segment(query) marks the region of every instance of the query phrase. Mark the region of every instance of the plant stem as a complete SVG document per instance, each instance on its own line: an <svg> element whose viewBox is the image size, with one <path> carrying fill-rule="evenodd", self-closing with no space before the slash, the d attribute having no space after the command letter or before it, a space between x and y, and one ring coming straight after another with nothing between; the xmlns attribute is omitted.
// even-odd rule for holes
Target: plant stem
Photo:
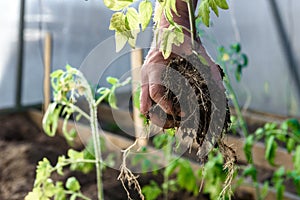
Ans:
<svg viewBox="0 0 300 200"><path fill-rule="evenodd" d="M261 193L260 195L260 190L258 182L254 183L255 188L255 192L257 200L262 200Z"/></svg>
<svg viewBox="0 0 300 200"><path fill-rule="evenodd" d="M87 197L80 192L78 192L77 194L76 192L76 197L80 198L84 200L91 200L91 199ZM74 192L66 191L65 190L65 194L70 195L74 194Z"/></svg>
<svg viewBox="0 0 300 200"><path fill-rule="evenodd" d="M168 162L166 163L170 163L171 159L172 147L172 141L173 137L168 135L167 144L165 148L165 160ZM169 180L169 177L167 173L164 173L164 181L165 187L163 187L164 199L167 200L168 200L168 194L169 186L168 188L169 182L168 184Z"/></svg>
<svg viewBox="0 0 300 200"><path fill-rule="evenodd" d="M195 26L195 22L194 9L193 0L188 0L186 1L187 3L189 17L190 27L191 40L192 50L195 50L195 46L194 42L195 40L195 36L194 36L196 28Z"/></svg>
<svg viewBox="0 0 300 200"><path fill-rule="evenodd" d="M62 105L68 106L69 107L75 111L77 112L88 120L90 120L90 116L85 112L77 106L72 103L66 101L62 101L61 103L60 101L61 105Z"/></svg>
<svg viewBox="0 0 300 200"><path fill-rule="evenodd" d="M99 98L96 102L95 104L98 105L109 95L109 92L108 92L104 94L100 97Z"/></svg>
<svg viewBox="0 0 300 200"><path fill-rule="evenodd" d="M101 148L100 137L98 128L97 113L97 103L99 103L100 102L95 102L94 96L90 86L89 85L89 84L80 71L76 71L76 74L81 81L81 83L86 90L85 92L85 96L88 102L90 111L90 124L92 135L95 154L96 175L97 182L98 200L104 200L103 188L102 177L102 161Z"/></svg>
<svg viewBox="0 0 300 200"><path fill-rule="evenodd" d="M74 161L67 159L69 160L67 160L62 164L59 165L61 166L57 166L57 165L51 169L51 173L57 171L60 167L64 167L72 164L81 163L94 163L95 165L96 161L95 160L87 159L77 159L75 163Z"/></svg>
<svg viewBox="0 0 300 200"><path fill-rule="evenodd" d="M97 187L98 193L98 200L103 200L104 198L103 190L102 177L102 163L101 146L98 128L97 115L97 107L95 102L93 98L90 103L89 101L90 111L90 125L91 127L93 140L95 152L96 168Z"/></svg>

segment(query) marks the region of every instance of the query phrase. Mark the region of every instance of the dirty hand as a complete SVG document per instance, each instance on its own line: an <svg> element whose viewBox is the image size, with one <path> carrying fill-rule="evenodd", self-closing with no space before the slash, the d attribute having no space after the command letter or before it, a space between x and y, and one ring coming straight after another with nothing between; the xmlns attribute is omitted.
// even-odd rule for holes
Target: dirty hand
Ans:
<svg viewBox="0 0 300 200"><path fill-rule="evenodd" d="M154 43L154 47L150 49L143 65L141 74L142 78L141 94L140 99L141 105L140 109L141 113L150 119L152 123L158 126L166 129L171 128L175 126L172 120L168 120L166 115L165 119L162 119L157 115L151 111L151 107L156 103L166 114L174 116L184 117L185 113L178 108L173 105L172 101L167 99L164 95L166 90L161 81L162 74L170 60L177 55L190 55L192 51L190 39L190 34L184 30L185 38L184 43L180 47L173 45L172 52L169 58L165 60L162 54L159 50L159 47L155 47L155 41ZM174 19L175 22L189 29L190 28L187 5L184 1L180 0L176 0L176 7L180 17L173 13ZM222 77L221 79L220 73L217 66L208 55L206 51L202 45L198 43L198 53L202 55L206 60L211 68L212 73L216 81L221 83ZM160 23L160 29L169 27L169 23L163 16ZM194 7L198 1L194 0Z"/></svg>

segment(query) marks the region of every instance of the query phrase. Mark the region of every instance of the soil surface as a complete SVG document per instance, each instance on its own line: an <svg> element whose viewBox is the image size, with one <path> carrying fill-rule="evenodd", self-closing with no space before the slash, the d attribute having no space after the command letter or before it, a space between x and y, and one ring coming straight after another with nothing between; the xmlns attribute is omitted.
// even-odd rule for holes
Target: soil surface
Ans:
<svg viewBox="0 0 300 200"><path fill-rule="evenodd" d="M10 114L12 115L0 116L0 148L1 152L0 157L0 200L22 200L28 192L32 190L35 176L35 171L37 163L44 157L48 158L52 164L55 164L58 156L66 153L69 148L64 138L57 136L51 138L47 136L28 118L26 114ZM107 168L104 173L103 177L104 181L104 194L106 200L122 200L127 199L126 193L121 184L117 179L119 172L118 170ZM81 184L83 193L93 199L97 199L95 173L93 172L87 175L77 172L66 171L66 176L76 176ZM174 200L179 199L191 200L200 199L209 199L204 196L193 197L190 193L183 191L178 192L169 194L169 198ZM162 178L161 176L154 176L151 174L140 175L139 179L138 179L141 185L145 185L154 179L158 182L161 182ZM133 199L139 199L138 194L131 190ZM64 176L63 180L67 178Z"/></svg>
<svg viewBox="0 0 300 200"><path fill-rule="evenodd" d="M49 137L32 122L27 115L22 114L13 114L4 116L0 116L0 194L0 200L22 200L28 192L32 190L35 174L36 165L43 157L47 157L54 165L58 156L66 153L69 148L64 138L59 136ZM121 184L117 179L119 171L111 168L107 168L104 173L103 177L104 183L104 194L106 200L122 200L127 199L126 193ZM97 200L95 172L86 175L79 172L65 171L66 177L58 178L64 180L68 177L73 176L77 177L81 184L83 193L93 199ZM196 197L185 191L179 191L174 193L170 192L168 200L194 200L199 199L203 200L210 199L206 196L201 194ZM149 184L150 180L154 180L159 183L163 181L163 176L150 174L140 174L138 179L141 186ZM261 181L268 180L273 173L267 170L259 169L259 176ZM253 200L252 196L246 193L239 192L234 194L234 199ZM286 189L294 193L294 190L291 183L286 183ZM139 196L136 192L131 191L132 198L138 200ZM159 197L158 200L163 199L163 197Z"/></svg>

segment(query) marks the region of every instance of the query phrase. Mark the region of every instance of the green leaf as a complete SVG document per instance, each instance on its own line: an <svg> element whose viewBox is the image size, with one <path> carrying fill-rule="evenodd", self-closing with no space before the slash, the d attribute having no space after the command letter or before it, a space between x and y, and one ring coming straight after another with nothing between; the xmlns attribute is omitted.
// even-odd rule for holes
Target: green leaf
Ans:
<svg viewBox="0 0 300 200"><path fill-rule="evenodd" d="M84 158L83 153L84 152L79 152L73 149L69 149L67 154L71 161L73 162L77 162L77 160L82 160Z"/></svg>
<svg viewBox="0 0 300 200"><path fill-rule="evenodd" d="M159 27L160 23L160 20L162 16L164 10L161 2L158 2L156 5L154 14L153 21L155 22L155 26L156 28Z"/></svg>
<svg viewBox="0 0 300 200"><path fill-rule="evenodd" d="M229 47L233 50L234 50L235 53L239 53L241 51L241 47L240 43L237 43L233 44Z"/></svg>
<svg viewBox="0 0 300 200"><path fill-rule="evenodd" d="M123 49L123 48L126 44L126 43L128 40L128 38L124 35L118 32L115 32L116 49L116 52L118 52Z"/></svg>
<svg viewBox="0 0 300 200"><path fill-rule="evenodd" d="M179 164L178 160L173 160L175 161L170 162L166 168L165 168L164 172L164 176L165 176L169 177L175 170L179 165Z"/></svg>
<svg viewBox="0 0 300 200"><path fill-rule="evenodd" d="M156 182L151 180L150 183L150 185L147 185L142 188L142 192L145 196L145 199L150 200L155 200L159 197L158 196L162 194L162 190L161 190Z"/></svg>
<svg viewBox="0 0 300 200"><path fill-rule="evenodd" d="M278 178L282 177L282 175L283 177L285 173L285 169L284 166L279 167L275 172L274 175L275 179Z"/></svg>
<svg viewBox="0 0 300 200"><path fill-rule="evenodd" d="M50 77L53 78L57 78L61 76L64 72L63 70L55 70L55 71L51 73Z"/></svg>
<svg viewBox="0 0 300 200"><path fill-rule="evenodd" d="M261 195L262 199L265 199L266 195L267 196L269 189L269 182L267 181L265 181L261 190Z"/></svg>
<svg viewBox="0 0 300 200"><path fill-rule="evenodd" d="M115 93L115 89L117 88L113 86L110 91L108 98L108 102L109 104L113 109L117 109L118 108L117 105L117 99Z"/></svg>
<svg viewBox="0 0 300 200"><path fill-rule="evenodd" d="M117 52L121 50L125 45L127 41L129 41L131 46L136 39L136 36L138 29L130 30L130 26L137 26L133 24L129 26L128 19L133 21L132 16L134 12L131 8L128 15L128 17L127 17L122 13L124 12L117 12L113 14L111 18L110 23L109 29L111 30L115 30L116 50Z"/></svg>
<svg viewBox="0 0 300 200"><path fill-rule="evenodd" d="M66 184L66 188L74 192L76 192L80 190L80 185L78 181L75 177L71 177L67 179Z"/></svg>
<svg viewBox="0 0 300 200"><path fill-rule="evenodd" d="M162 52L164 59L167 59L170 55L172 51L172 46L174 39L176 36L176 34L172 31L168 29L164 29L162 35L162 37L160 47L160 51Z"/></svg>
<svg viewBox="0 0 300 200"><path fill-rule="evenodd" d="M57 103L55 102L49 105L47 110L46 113L45 113L42 121L43 129L47 135L51 137L55 136L56 131L57 131L59 115L62 108L61 106L57 106Z"/></svg>
<svg viewBox="0 0 300 200"><path fill-rule="evenodd" d="M277 146L278 146L276 141L275 140L275 136L271 135L273 136L268 137L266 141L266 145L265 158L273 167L275 165L274 161L275 161L276 152Z"/></svg>
<svg viewBox="0 0 300 200"><path fill-rule="evenodd" d="M134 2L132 1L134 0L103 0L106 7L113 11L116 11L121 10L127 7Z"/></svg>
<svg viewBox="0 0 300 200"><path fill-rule="evenodd" d="M295 146L295 142L296 143L294 139L293 138L289 138L287 141L287 145L286 143L288 153L290 153L294 150Z"/></svg>
<svg viewBox="0 0 300 200"><path fill-rule="evenodd" d="M139 12L140 20L142 28L142 31L144 31L148 25L151 19L153 10L151 1L145 0L146 1L142 1L139 5Z"/></svg>
<svg viewBox="0 0 300 200"><path fill-rule="evenodd" d="M166 134L160 134L156 135L153 139L153 141L155 148L160 149L164 147L167 143L168 141L168 137L170 137Z"/></svg>
<svg viewBox="0 0 300 200"><path fill-rule="evenodd" d="M300 146L299 144L296 148L295 153L293 157L293 162L295 170L300 174Z"/></svg>
<svg viewBox="0 0 300 200"><path fill-rule="evenodd" d="M77 196L77 194L75 193L71 195L70 200L76 200Z"/></svg>
<svg viewBox="0 0 300 200"><path fill-rule="evenodd" d="M238 65L235 71L235 76L237 81L239 82L241 79L242 70L242 66L240 65Z"/></svg>
<svg viewBox="0 0 300 200"><path fill-rule="evenodd" d="M201 1L201 3L199 7L199 11L198 15L202 18L203 23L208 27L209 27L210 15L210 13L209 4L207 0L203 0L205 1Z"/></svg>
<svg viewBox="0 0 300 200"><path fill-rule="evenodd" d="M184 41L184 34L182 28L175 28L174 30L175 36L174 41L173 41L175 45L180 46Z"/></svg>
<svg viewBox="0 0 300 200"><path fill-rule="evenodd" d="M276 199L278 200L282 200L284 195L285 187L283 184L284 183L279 183L275 185L276 191Z"/></svg>
<svg viewBox="0 0 300 200"><path fill-rule="evenodd" d="M256 182L257 180L257 170L255 166L251 164L251 165L246 168L243 172L243 176L248 177L246 176L250 176L252 179L252 180Z"/></svg>
<svg viewBox="0 0 300 200"><path fill-rule="evenodd" d="M170 129L166 129L165 132L165 133L169 135L169 139L173 139L173 138L176 133L176 129L174 128L168 128Z"/></svg>
<svg viewBox="0 0 300 200"><path fill-rule="evenodd" d="M65 139L69 142L75 141L73 140L76 138L77 134L76 130L73 128L70 130L66 129L68 128L68 124L69 118L70 118L72 113L68 113L65 117L63 122L63 126L62 129Z"/></svg>
<svg viewBox="0 0 300 200"><path fill-rule="evenodd" d="M57 163L55 167L57 168L57 172L59 175L63 175L64 174L63 171L63 167L66 162L66 159L64 155L63 156L59 156L58 159Z"/></svg>
<svg viewBox="0 0 300 200"><path fill-rule="evenodd" d="M175 27L176 26L178 26L174 20L173 17L172 13L170 9L165 9L164 11L164 15L166 19L167 19L170 24L171 25Z"/></svg>
<svg viewBox="0 0 300 200"><path fill-rule="evenodd" d="M36 177L34 185L34 187L38 186L43 183L47 181L51 174L52 167L49 160L47 158L43 158L43 160L38 162L38 164L36 172Z"/></svg>
<svg viewBox="0 0 300 200"><path fill-rule="evenodd" d="M134 30L139 29L139 15L135 8L130 7L130 8L127 9L126 15L126 19L130 28L130 30Z"/></svg>
<svg viewBox="0 0 300 200"><path fill-rule="evenodd" d="M282 166L276 170L272 178L272 182L274 183L276 190L276 199L279 200L283 199L283 195L285 188L284 184L282 183L284 182L285 168Z"/></svg>
<svg viewBox="0 0 300 200"><path fill-rule="evenodd" d="M270 123L266 123L264 127L266 130L275 130L277 127L277 123L271 122Z"/></svg>
<svg viewBox="0 0 300 200"><path fill-rule="evenodd" d="M223 9L228 9L229 7L226 1L227 0L215 0L215 1L218 6L219 7Z"/></svg>
<svg viewBox="0 0 300 200"><path fill-rule="evenodd" d="M255 136L258 140L262 138L264 136L264 132L265 132L263 128L258 128L255 132Z"/></svg>
<svg viewBox="0 0 300 200"><path fill-rule="evenodd" d="M133 103L135 107L139 110L140 110L140 100L141 86L139 85L134 93L133 98Z"/></svg>
<svg viewBox="0 0 300 200"><path fill-rule="evenodd" d="M209 4L212 9L216 15L217 16L219 16L218 7L217 8L217 3L215 1L217 0L209 0Z"/></svg>
<svg viewBox="0 0 300 200"><path fill-rule="evenodd" d="M53 180L49 178L50 179L48 179L44 182L42 188L43 186L43 197L46 199L50 198L48 197L53 197L55 194L55 187L53 183ZM41 199L43 199L42 197Z"/></svg>
<svg viewBox="0 0 300 200"><path fill-rule="evenodd" d="M41 199L42 193L41 191L36 188L34 188L32 192L30 192L26 195L25 200L34 200Z"/></svg>
<svg viewBox="0 0 300 200"><path fill-rule="evenodd" d="M106 79L106 81L112 85L117 85L115 84L119 83L119 79L114 77L108 76Z"/></svg>
<svg viewBox="0 0 300 200"><path fill-rule="evenodd" d="M125 25L125 15L121 12L117 12L113 14L110 20L110 23L109 30L115 30L119 32L127 31L127 29Z"/></svg>
<svg viewBox="0 0 300 200"><path fill-rule="evenodd" d="M166 0L167 3L166 4L167 9L169 9L173 11L178 17L179 15L177 11L176 4L176 0Z"/></svg>
<svg viewBox="0 0 300 200"><path fill-rule="evenodd" d="M133 36L132 36L128 22L126 19L126 16L122 13L124 12L117 12L113 14L111 18L110 23L109 29L112 30L114 30L127 37L128 38L133 38Z"/></svg>
<svg viewBox="0 0 300 200"><path fill-rule="evenodd" d="M55 189L55 193L54 200L66 200L66 195L64 190L63 183L59 181L57 183L56 181Z"/></svg>
<svg viewBox="0 0 300 200"><path fill-rule="evenodd" d="M137 29L134 30L133 31L132 29L131 34L133 36L128 38L128 43L131 47L132 48L134 49L136 45L137 36L139 32L139 30Z"/></svg>
<svg viewBox="0 0 300 200"><path fill-rule="evenodd" d="M196 178L190 164L187 160L181 160L180 164L180 168L177 176L177 180L178 184L180 187L185 189L190 192L193 192L196 186L198 189Z"/></svg>
<svg viewBox="0 0 300 200"><path fill-rule="evenodd" d="M243 60L243 65L242 63L243 67L246 67L248 64L248 59L247 55L243 53L242 55L241 53L241 56Z"/></svg>
<svg viewBox="0 0 300 200"><path fill-rule="evenodd" d="M299 137L300 135L300 123L297 119L293 118L289 119L287 121L288 126L293 133L297 136Z"/></svg>
<svg viewBox="0 0 300 200"><path fill-rule="evenodd" d="M254 141L254 135L249 135L246 139L243 150L244 150L245 155L248 162L251 163L253 162L252 157L252 148Z"/></svg>

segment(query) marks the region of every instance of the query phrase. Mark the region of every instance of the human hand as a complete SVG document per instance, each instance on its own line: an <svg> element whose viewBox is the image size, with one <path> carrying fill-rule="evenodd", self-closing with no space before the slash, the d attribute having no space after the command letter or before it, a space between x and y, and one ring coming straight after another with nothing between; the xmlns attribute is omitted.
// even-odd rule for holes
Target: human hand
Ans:
<svg viewBox="0 0 300 200"><path fill-rule="evenodd" d="M188 32L184 31L185 37L184 42L180 47L173 45L172 52L169 58L165 60L162 54L157 47L152 48L148 53L141 72L142 76L141 96L140 97L141 105L140 109L141 113L150 119L152 123L156 124L158 126L166 129L179 126L175 124L173 118L180 117L184 117L185 113L178 105L174 105L172 101L165 96L166 90L165 86L162 83L162 75L166 69L166 67L170 60L174 58L178 55L188 55L192 54L191 40ZM213 77L218 84L223 87L222 83L222 79L217 65L213 61L207 53L205 49L201 43L199 38L197 45L197 53L201 55L207 62L211 68L211 72ZM179 24L188 28L189 28L189 19L187 13L186 3L182 1L177 1L177 9L181 17L174 16L174 21ZM163 117L154 112L152 112L155 105L157 105L167 114ZM163 17L160 24L160 28L164 28L169 26L168 21ZM153 44L157 44L154 41Z"/></svg>

